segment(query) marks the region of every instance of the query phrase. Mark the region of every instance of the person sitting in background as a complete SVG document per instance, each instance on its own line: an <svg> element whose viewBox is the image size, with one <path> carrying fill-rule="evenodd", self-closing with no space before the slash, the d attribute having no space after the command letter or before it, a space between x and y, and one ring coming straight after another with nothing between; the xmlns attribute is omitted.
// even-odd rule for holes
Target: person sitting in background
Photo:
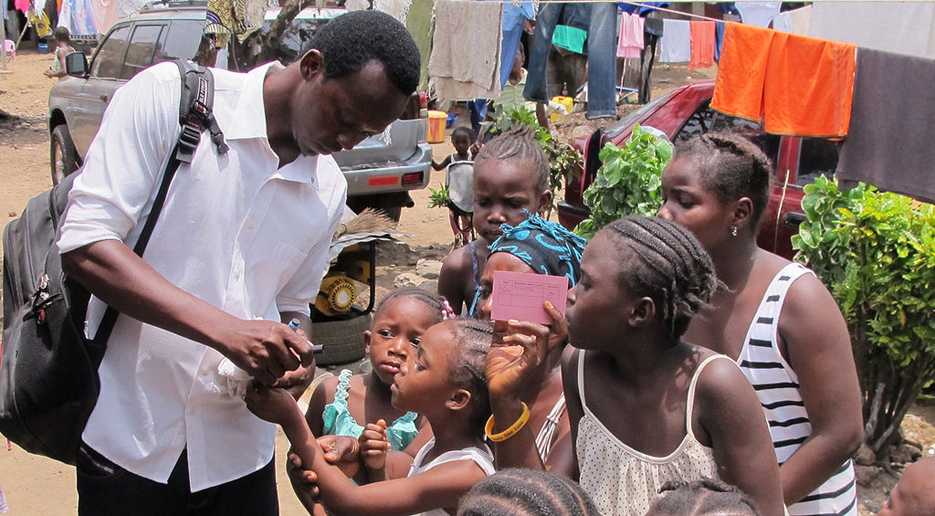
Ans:
<svg viewBox="0 0 935 516"><path fill-rule="evenodd" d="M475 485L461 501L457 516L600 516L592 501L579 485L564 476L527 469L507 469L487 478Z"/></svg>
<svg viewBox="0 0 935 516"><path fill-rule="evenodd" d="M690 482L678 481L670 482L662 486L659 497L645 516L758 516L762 514L752 499L736 487L714 479L703 479Z"/></svg>
<svg viewBox="0 0 935 516"><path fill-rule="evenodd" d="M501 224L517 225L525 219L527 212L542 212L551 202L551 192L548 185L549 171L548 160L529 128L522 127L510 130L494 138L480 149L474 161L474 192L473 223L474 229L479 238L451 252L445 259L439 275L438 292L448 300L456 314L462 314L463 306L467 306L469 315L473 316L481 274L489 253L489 245L501 235Z"/></svg>
<svg viewBox="0 0 935 516"><path fill-rule="evenodd" d="M507 81L504 85L500 96L495 103L495 112L496 116L500 116L513 110L519 107L525 107L534 112L537 103L526 101L523 96L523 92L526 82L527 72L523 66L525 59L524 46L520 43L513 61L509 76Z"/></svg>
<svg viewBox="0 0 935 516"><path fill-rule="evenodd" d="M928 457L922 459L906 468L900 480L892 490L878 516L901 516L930 515L935 514L935 458Z"/></svg>
<svg viewBox="0 0 935 516"><path fill-rule="evenodd" d="M53 37L56 45L53 62L49 69L44 72L44 75L50 78L62 78L67 76L66 57L76 50L71 46L70 33L66 27L57 27L53 33Z"/></svg>

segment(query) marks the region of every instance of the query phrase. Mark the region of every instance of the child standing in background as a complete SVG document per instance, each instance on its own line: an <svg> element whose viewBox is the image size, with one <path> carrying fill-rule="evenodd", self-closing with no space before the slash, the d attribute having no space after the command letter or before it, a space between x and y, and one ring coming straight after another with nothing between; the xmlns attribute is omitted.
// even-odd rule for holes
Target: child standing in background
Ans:
<svg viewBox="0 0 935 516"><path fill-rule="evenodd" d="M447 169L445 184L449 197L448 205L449 213L449 220L456 239L455 246L459 247L473 240L473 223L472 219L474 196L473 188L474 174L474 168L473 155L470 151L473 141L473 133L469 128L461 126L454 129L451 136L451 140L456 152L440 163L432 162L433 169L437 171Z"/></svg>

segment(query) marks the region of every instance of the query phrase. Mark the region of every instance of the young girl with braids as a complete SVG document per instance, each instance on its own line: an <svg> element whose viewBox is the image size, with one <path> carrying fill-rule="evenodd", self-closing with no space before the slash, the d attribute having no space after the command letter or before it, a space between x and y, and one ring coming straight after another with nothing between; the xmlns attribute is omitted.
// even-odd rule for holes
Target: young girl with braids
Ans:
<svg viewBox="0 0 935 516"><path fill-rule="evenodd" d="M755 394L732 360L680 339L691 319L718 287L712 262L696 239L678 225L658 218L628 217L614 222L600 231L587 246L581 264L581 280L569 294L566 317L570 342L578 350L563 360L563 377L575 451L577 478L603 515L644 515L665 481L719 478L748 492L766 516L783 515L778 469L769 442L769 433ZM493 413L486 430L497 446L521 449L533 446L533 431L526 423L529 411L518 395L524 382L546 364L552 341L549 328L533 323L511 321L504 345L490 350L486 369ZM561 316L549 307L554 329L562 324ZM542 464L531 462L527 466L542 470Z"/></svg>
<svg viewBox="0 0 935 516"><path fill-rule="evenodd" d="M565 476L528 469L506 469L488 477L473 487L460 503L457 516L600 516L589 496L583 491L579 485Z"/></svg>
<svg viewBox="0 0 935 516"><path fill-rule="evenodd" d="M836 303L820 280L809 269L757 247L757 228L767 205L772 167L766 156L751 142L738 135L710 133L681 145L663 175L664 204L659 214L691 230L712 257L719 278L729 287L715 294L709 306L693 318L684 339L733 358L754 387L769 422L772 440L779 463L784 497L791 514L857 514L855 477L850 457L862 440L862 415L858 379L846 324Z"/></svg>
<svg viewBox="0 0 935 516"><path fill-rule="evenodd" d="M485 320L490 318L495 273L501 271L534 274L545 274L565 277L570 287L575 287L580 276L580 262L586 241L558 224L533 214L516 226L504 226L502 235L490 245L490 253L481 277L476 316ZM571 475L573 461L569 420L565 402L560 363L567 338L566 334L552 334L555 344L547 359L548 365L529 378L523 386L522 400L530 407L530 426L536 430L535 448L523 450L524 455L537 454L549 470ZM497 450L498 468L521 466L536 457L512 457L509 449ZM495 328L506 322L497 321Z"/></svg>
<svg viewBox="0 0 935 516"><path fill-rule="evenodd" d="M473 316L480 277L489 253L489 245L500 236L502 224L516 225L525 220L527 212L537 213L543 211L552 201L548 183L549 167L546 156L535 140L533 132L527 128L516 128L499 135L482 147L474 159L474 196L473 225L478 238L467 245L452 251L445 259L439 275L438 292L449 301L455 312L460 315L466 306L469 316Z"/></svg>
<svg viewBox="0 0 935 516"><path fill-rule="evenodd" d="M645 516L758 516L762 515L751 498L737 488L720 481L709 479L703 479L690 482L676 481L668 483L661 489L660 496Z"/></svg>
<svg viewBox="0 0 935 516"><path fill-rule="evenodd" d="M316 477L321 502L332 514L363 515L409 515L442 516L455 513L460 499L476 484L494 472L493 457L483 438L483 425L490 411L484 373L486 354L492 342L493 332L489 324L480 321L448 320L432 326L423 334L419 345L413 345L392 384L392 403L399 410L423 414L434 429L434 437L419 450L406 477L358 486L323 458L322 450L294 399L282 388L267 388L255 383L247 392L246 405L260 418L281 425L305 468L312 470ZM385 463L386 453L369 455L364 459L372 475L378 476ZM368 432L379 430L368 424Z"/></svg>

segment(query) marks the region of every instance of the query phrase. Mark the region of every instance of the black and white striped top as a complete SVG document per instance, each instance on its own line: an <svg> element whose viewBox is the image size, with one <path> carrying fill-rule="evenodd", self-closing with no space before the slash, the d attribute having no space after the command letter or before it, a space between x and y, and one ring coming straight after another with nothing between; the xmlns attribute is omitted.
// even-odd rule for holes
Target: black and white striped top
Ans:
<svg viewBox="0 0 935 516"><path fill-rule="evenodd" d="M778 324L784 300L789 289L795 280L811 271L799 264L793 263L783 268L772 280L754 317L738 360L741 369L756 391L767 418L775 451L780 465L786 462L798 449L811 433L812 428L800 393L797 375L781 354L778 344ZM850 458L822 485L802 500L787 509L792 516L819 515L857 515L855 475Z"/></svg>

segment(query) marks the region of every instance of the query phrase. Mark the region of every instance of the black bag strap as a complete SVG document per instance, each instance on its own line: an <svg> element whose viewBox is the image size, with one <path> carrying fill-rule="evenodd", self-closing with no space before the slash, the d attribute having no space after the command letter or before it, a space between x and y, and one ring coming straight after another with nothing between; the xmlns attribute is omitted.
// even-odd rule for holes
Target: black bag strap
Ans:
<svg viewBox="0 0 935 516"><path fill-rule="evenodd" d="M181 163L190 164L204 130L208 130L219 154L225 154L229 149L213 114L214 86L213 76L209 70L185 60L175 60L175 64L179 67L181 81L180 114L179 118L182 129L175 146L171 152L156 196L150 212L133 249L134 253L142 258L163 207L172 181ZM115 308L108 306L93 340L100 345L107 344L119 314Z"/></svg>

